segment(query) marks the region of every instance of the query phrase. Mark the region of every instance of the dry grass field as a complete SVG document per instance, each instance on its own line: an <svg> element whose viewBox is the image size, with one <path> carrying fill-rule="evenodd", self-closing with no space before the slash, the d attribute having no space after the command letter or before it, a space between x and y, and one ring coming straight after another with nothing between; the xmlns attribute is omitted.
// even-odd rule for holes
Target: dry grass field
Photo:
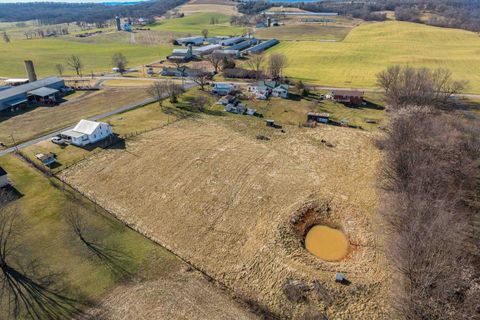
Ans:
<svg viewBox="0 0 480 320"><path fill-rule="evenodd" d="M186 15L189 15L197 13L207 13L216 12L225 14L230 15L237 15L241 14L237 11L235 2L226 0L192 0L187 3L179 7L178 6L178 10Z"/></svg>
<svg viewBox="0 0 480 320"><path fill-rule="evenodd" d="M124 320L138 319L159 320L201 320L205 319L220 320L236 319L241 320L248 320L259 319L254 314L247 311L244 306L236 302L224 291L211 284L201 273L190 268L186 265L181 266L177 264L175 269L171 270L168 274L164 273L161 277L156 276L157 280L130 283L118 286L102 299L97 307L93 308L87 312L87 319ZM152 268L154 273L158 273Z"/></svg>
<svg viewBox="0 0 480 320"><path fill-rule="evenodd" d="M260 308L267 308L277 316L298 319L310 312L321 312L333 319L385 319L385 282L388 277L383 270L383 260L372 232L373 216L377 203L374 182L375 173L380 156L372 141L377 134L358 130L326 126L310 129L286 126L285 133L265 127L263 120L242 116L203 116L177 122L161 129L149 132L127 141L126 149L106 150L62 172L62 177L97 200L103 206L114 212L120 219L169 248L234 291L236 295ZM308 228L317 222L343 230L348 237L350 248L347 258L339 262L324 262L304 250L303 239ZM282 288L289 279L305 283L304 298L296 302L286 298ZM348 286L334 283L336 271L343 272L351 282ZM260 134L270 137L269 141L255 139Z"/></svg>
<svg viewBox="0 0 480 320"><path fill-rule="evenodd" d="M144 100L148 97L144 88L130 89L116 88L112 88L104 90L97 91L61 104L62 105L51 107L46 107L28 108L21 113L17 113L13 115L6 115L1 118L0 127L0 140L7 145L13 145L11 135L13 134L15 141L18 143L76 123L80 119L89 117L116 109L120 107Z"/></svg>
<svg viewBox="0 0 480 320"><path fill-rule="evenodd" d="M127 227L110 215L61 185L57 180L48 178L30 165L14 155L0 156L0 164L8 173L8 178L20 196L11 204L20 208L19 217L22 228L15 230L22 235L15 244L15 256L21 258L26 263L30 262L36 266L34 279L49 275L51 290L61 290L62 294L78 301L89 316L81 319L97 320L140 319L158 320L171 319L256 319L244 307L233 299L228 292L216 286L203 276L171 253ZM68 214L72 211L79 212L87 241L91 241L92 247L87 247L74 233L68 219ZM13 319L8 316L4 296L0 300L0 320ZM19 270L31 276L30 269L19 264ZM26 317L20 316L14 319L30 319ZM94 245L97 251L90 250ZM54 319L67 319L59 316ZM208 316L201 312L208 312Z"/></svg>

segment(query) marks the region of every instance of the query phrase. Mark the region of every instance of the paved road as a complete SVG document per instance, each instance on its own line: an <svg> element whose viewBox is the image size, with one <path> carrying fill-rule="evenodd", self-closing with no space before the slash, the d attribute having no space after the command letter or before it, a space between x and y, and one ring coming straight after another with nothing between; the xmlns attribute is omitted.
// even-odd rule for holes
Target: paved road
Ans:
<svg viewBox="0 0 480 320"><path fill-rule="evenodd" d="M40 142L50 139L64 131L69 130L74 128L74 126L70 126L55 131L37 138L21 143L13 147L8 148L0 151L0 156L2 156L13 152L18 149L22 149ZM117 109L94 116L86 119L90 120L95 121L117 114L133 109L155 102L157 99L149 98L142 101L136 103L121 107ZM185 90L187 90L197 85L191 82L187 82L184 86ZM164 98L169 97L167 93Z"/></svg>

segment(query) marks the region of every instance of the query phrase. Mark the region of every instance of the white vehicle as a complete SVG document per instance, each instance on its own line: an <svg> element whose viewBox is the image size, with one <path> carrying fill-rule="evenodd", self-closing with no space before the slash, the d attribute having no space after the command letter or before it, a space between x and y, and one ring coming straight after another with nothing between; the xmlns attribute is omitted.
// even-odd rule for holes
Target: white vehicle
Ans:
<svg viewBox="0 0 480 320"><path fill-rule="evenodd" d="M51 142L59 145L64 145L66 144L64 140L59 136L54 136L56 137L51 138Z"/></svg>

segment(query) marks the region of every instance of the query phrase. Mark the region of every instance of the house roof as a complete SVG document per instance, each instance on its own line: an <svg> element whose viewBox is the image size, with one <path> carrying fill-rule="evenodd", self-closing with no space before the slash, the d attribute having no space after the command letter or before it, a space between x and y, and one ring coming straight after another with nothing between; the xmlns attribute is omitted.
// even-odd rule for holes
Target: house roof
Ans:
<svg viewBox="0 0 480 320"><path fill-rule="evenodd" d="M12 106L12 107L28 101L29 100L22 97L20 98L18 98L13 100L9 100L9 103L8 101L7 105Z"/></svg>
<svg viewBox="0 0 480 320"><path fill-rule="evenodd" d="M60 91L58 91L58 90L45 87L41 87L41 88L36 89L28 92L29 94L41 97L46 97L54 94Z"/></svg>
<svg viewBox="0 0 480 320"><path fill-rule="evenodd" d="M285 84L282 84L278 86L274 89L280 89L288 91L289 87L289 86Z"/></svg>
<svg viewBox="0 0 480 320"><path fill-rule="evenodd" d="M83 119L74 127L73 131L74 131L89 135L93 133L96 129L96 128L102 124L102 122L97 122Z"/></svg>
<svg viewBox="0 0 480 320"><path fill-rule="evenodd" d="M85 135L87 135L86 134L73 130L69 130L61 133L61 135L62 135L74 138L79 138Z"/></svg>
<svg viewBox="0 0 480 320"><path fill-rule="evenodd" d="M64 80L58 77L47 77L36 81L21 85L13 87L12 88L0 91L0 100L7 99L14 96L34 90L42 87L46 87L53 84Z"/></svg>
<svg viewBox="0 0 480 320"><path fill-rule="evenodd" d="M262 86L273 89L274 88L277 86L277 82L272 80L262 80L258 82L258 87L264 87Z"/></svg>
<svg viewBox="0 0 480 320"><path fill-rule="evenodd" d="M356 90L334 90L333 92L332 90L332 95L346 96L355 97L363 96L364 94L364 92Z"/></svg>
<svg viewBox="0 0 480 320"><path fill-rule="evenodd" d="M322 113L308 112L307 115L312 116L320 117L325 118L329 118L330 116L330 114L328 113Z"/></svg>
<svg viewBox="0 0 480 320"><path fill-rule="evenodd" d="M214 86L215 88L220 89L225 88L223 89L228 89L233 88L233 85L228 83L215 83Z"/></svg>
<svg viewBox="0 0 480 320"><path fill-rule="evenodd" d="M7 174L8 173L4 170L6 169L3 169L1 166L0 169L0 176L3 176Z"/></svg>

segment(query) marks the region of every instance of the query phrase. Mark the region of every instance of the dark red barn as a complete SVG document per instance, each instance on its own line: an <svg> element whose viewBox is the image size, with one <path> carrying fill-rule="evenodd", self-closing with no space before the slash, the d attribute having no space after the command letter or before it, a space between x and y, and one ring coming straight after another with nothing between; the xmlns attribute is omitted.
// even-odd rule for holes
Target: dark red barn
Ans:
<svg viewBox="0 0 480 320"><path fill-rule="evenodd" d="M349 103L357 105L363 104L363 100L364 92L360 91L342 90L334 90L336 91L332 91L332 96L335 101L340 102Z"/></svg>

